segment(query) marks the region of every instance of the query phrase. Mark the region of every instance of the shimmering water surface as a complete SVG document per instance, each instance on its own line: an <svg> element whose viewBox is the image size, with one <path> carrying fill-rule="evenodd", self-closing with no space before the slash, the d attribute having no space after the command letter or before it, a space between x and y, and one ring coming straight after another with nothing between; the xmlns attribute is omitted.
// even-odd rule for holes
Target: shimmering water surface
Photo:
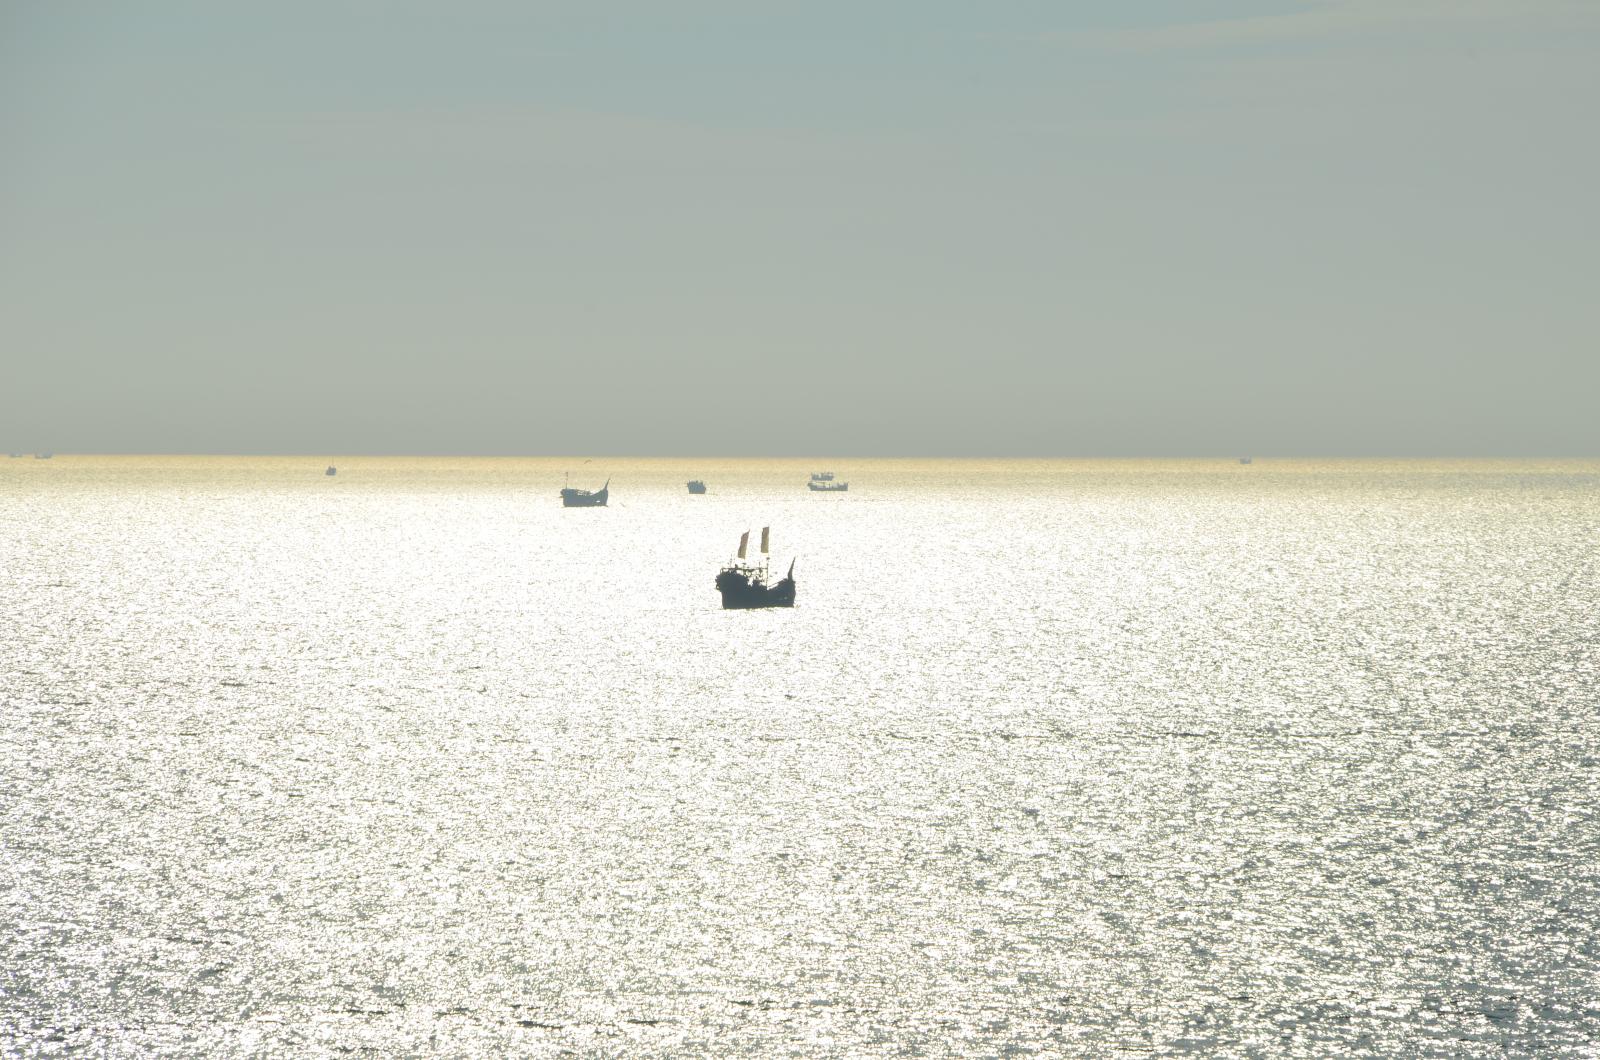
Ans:
<svg viewBox="0 0 1600 1060"><path fill-rule="evenodd" d="M848 495L808 494L806 462L336 459L212 460L63 457L0 462L0 1052L218 1055L376 1053L823 1054L1179 1053L1593 1054L1600 1036L1600 564L1600 463L838 462ZM771 524L779 563L798 554L799 605L793 611L721 612L711 581L742 530ZM578 486L613 478L611 508L563 511L555 495L569 467Z"/></svg>

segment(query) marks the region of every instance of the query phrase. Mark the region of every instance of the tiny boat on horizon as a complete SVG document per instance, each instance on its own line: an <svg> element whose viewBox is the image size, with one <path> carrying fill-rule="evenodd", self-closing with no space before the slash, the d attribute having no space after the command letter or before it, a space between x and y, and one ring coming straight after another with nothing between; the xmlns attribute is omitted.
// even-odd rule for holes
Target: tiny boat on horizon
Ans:
<svg viewBox="0 0 1600 1060"><path fill-rule="evenodd" d="M607 506L609 481L609 477L603 486L597 491L592 491L567 487L560 491L563 507L598 507Z"/></svg>
<svg viewBox="0 0 1600 1060"><path fill-rule="evenodd" d="M324 473L326 477L331 477L337 475L337 470L335 466L330 465L326 469Z"/></svg>
<svg viewBox="0 0 1600 1060"><path fill-rule="evenodd" d="M690 480L687 484L687 489L690 494L699 495L705 494L707 490L705 483L700 480Z"/></svg>

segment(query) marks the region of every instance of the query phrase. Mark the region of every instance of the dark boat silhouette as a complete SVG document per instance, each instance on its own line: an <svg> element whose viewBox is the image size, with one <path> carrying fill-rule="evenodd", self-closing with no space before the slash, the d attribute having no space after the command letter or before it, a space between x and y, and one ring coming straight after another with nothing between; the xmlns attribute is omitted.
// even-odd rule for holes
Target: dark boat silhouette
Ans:
<svg viewBox="0 0 1600 1060"><path fill-rule="evenodd" d="M337 470L335 466L329 465L325 471L325 476L331 477L337 475Z"/></svg>
<svg viewBox="0 0 1600 1060"><path fill-rule="evenodd" d="M832 471L816 472L811 474L811 481L818 482L830 482L834 480L835 476Z"/></svg>
<svg viewBox="0 0 1600 1060"><path fill-rule="evenodd" d="M700 480L692 480L687 483L688 493L698 495L705 494L707 490L705 483Z"/></svg>
<svg viewBox="0 0 1600 1060"><path fill-rule="evenodd" d="M607 505L609 481L609 477L603 486L597 491L584 490L567 487L560 490L563 507L598 507Z"/></svg>
<svg viewBox="0 0 1600 1060"><path fill-rule="evenodd" d="M767 560L770 527L762 529L762 563L758 566L745 562L749 535L747 530L741 537L737 558L722 569L717 576L715 584L720 594L723 609L751 609L794 606L796 589L793 573L795 563L792 559L787 575L772 583Z"/></svg>

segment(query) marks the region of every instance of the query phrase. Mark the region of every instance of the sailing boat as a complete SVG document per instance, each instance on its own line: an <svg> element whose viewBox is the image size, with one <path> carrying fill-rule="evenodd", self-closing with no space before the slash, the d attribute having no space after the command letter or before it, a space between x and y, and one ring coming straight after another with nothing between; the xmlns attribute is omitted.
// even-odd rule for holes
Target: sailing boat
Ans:
<svg viewBox="0 0 1600 1060"><path fill-rule="evenodd" d="M603 486L597 491L591 491L567 487L562 489L560 493L564 507L594 507L607 506L609 481L609 477Z"/></svg>
<svg viewBox="0 0 1600 1060"><path fill-rule="evenodd" d="M715 584L720 593L723 609L750 609L794 606L796 589L793 573L795 563L792 559L787 575L775 583L771 583L768 562L770 535L770 527L763 527L760 546L763 557L760 566L746 563L750 531L742 533L736 560L732 561L718 573Z"/></svg>

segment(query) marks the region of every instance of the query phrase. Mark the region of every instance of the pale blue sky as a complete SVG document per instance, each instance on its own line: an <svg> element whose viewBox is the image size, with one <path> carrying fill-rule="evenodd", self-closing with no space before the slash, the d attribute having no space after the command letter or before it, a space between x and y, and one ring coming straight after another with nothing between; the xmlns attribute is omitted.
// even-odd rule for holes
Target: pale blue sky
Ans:
<svg viewBox="0 0 1600 1060"><path fill-rule="evenodd" d="M1600 455L1600 204L1600 3L1595 0L1347 0L1319 3L551 3L318 0L111 3L0 1L0 447L68 451L1186 455Z"/></svg>

